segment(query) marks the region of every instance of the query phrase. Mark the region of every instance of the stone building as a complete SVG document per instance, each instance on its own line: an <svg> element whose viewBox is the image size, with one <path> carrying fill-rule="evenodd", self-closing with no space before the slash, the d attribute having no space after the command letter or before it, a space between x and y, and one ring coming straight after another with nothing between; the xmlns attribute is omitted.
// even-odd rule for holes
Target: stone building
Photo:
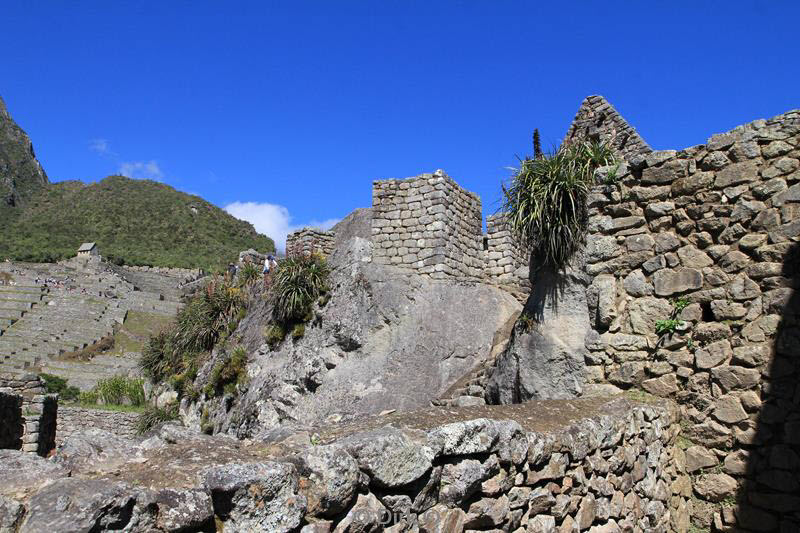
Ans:
<svg viewBox="0 0 800 533"><path fill-rule="evenodd" d="M78 248L77 255L79 257L92 257L99 256L99 250L95 242L89 242L88 243L84 243Z"/></svg>

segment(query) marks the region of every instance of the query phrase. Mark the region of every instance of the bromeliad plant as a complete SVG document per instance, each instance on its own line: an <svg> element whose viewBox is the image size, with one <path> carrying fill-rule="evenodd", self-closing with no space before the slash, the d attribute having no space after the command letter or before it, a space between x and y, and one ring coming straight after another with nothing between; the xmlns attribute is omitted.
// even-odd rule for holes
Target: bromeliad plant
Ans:
<svg viewBox="0 0 800 533"><path fill-rule="evenodd" d="M245 302L241 289L232 285L222 277L215 277L201 292L197 294L180 310L172 327L151 337L142 354L140 365L146 376L156 383L172 378L181 381L193 379L204 355L234 331L243 313Z"/></svg>
<svg viewBox="0 0 800 533"><path fill-rule="evenodd" d="M328 291L327 280L329 269L324 258L318 255L312 255L287 258L281 262L274 275L270 291L269 298L272 305L272 317L275 322L287 326L293 323L306 322L311 312L312 306L319 297Z"/></svg>
<svg viewBox="0 0 800 533"><path fill-rule="evenodd" d="M538 267L549 266L556 271L564 269L585 241L588 217L587 198L591 187L595 184L594 173L597 168L615 163L611 147L603 143L586 142L565 144L553 153L521 160L508 188L504 187L504 209L508 215L509 223L522 242L527 244Z"/></svg>

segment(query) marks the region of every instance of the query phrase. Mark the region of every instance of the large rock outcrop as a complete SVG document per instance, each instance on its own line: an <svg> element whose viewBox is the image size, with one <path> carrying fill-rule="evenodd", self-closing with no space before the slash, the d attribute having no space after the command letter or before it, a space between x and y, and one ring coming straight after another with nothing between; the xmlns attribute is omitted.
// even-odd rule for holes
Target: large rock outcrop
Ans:
<svg viewBox="0 0 800 533"><path fill-rule="evenodd" d="M263 331L268 322L269 306L261 300L254 303L236 333L250 349L249 384L237 399L215 400L205 405L184 406L185 420L197 425L205 408L206 423L213 422L215 431L225 431L247 436L288 423L308 425L394 409L406 410L427 406L466 373L489 357L494 335L520 307L513 296L497 288L482 284L433 279L394 267L371 262L371 242L361 237L365 225L353 220L350 240L336 239L340 243L330 259L332 296L327 305L316 310L316 318L306 326L305 337L294 342L290 337L274 350L264 343ZM204 374L200 372L201 387Z"/></svg>
<svg viewBox="0 0 800 533"><path fill-rule="evenodd" d="M0 209L17 206L28 200L39 190L49 183L47 176L35 156L32 143L28 136L14 121L7 110L2 98L0 98Z"/></svg>
<svg viewBox="0 0 800 533"><path fill-rule="evenodd" d="M557 274L545 271L532 275L532 291L506 350L498 356L495 369L487 383L487 394L490 402L501 404L518 403L534 399L571 398L582 394L585 345L585 337L590 328L587 300L587 278L578 264L584 263L581 258L574 267Z"/></svg>

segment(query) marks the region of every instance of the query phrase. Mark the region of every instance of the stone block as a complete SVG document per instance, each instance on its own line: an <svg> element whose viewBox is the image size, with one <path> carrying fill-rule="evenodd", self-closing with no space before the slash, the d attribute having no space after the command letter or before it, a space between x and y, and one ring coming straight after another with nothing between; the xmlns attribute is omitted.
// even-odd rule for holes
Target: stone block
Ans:
<svg viewBox="0 0 800 533"><path fill-rule="evenodd" d="M678 269L662 269L657 271L654 276L654 285L656 294L660 296L668 296L702 288L703 280L703 276L701 272L695 269L689 268L682 268Z"/></svg>

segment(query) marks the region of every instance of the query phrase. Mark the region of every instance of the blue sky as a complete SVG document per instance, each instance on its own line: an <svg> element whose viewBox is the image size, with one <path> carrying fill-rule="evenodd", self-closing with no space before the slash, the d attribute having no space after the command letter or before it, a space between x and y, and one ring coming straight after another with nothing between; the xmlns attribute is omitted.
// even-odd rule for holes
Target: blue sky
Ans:
<svg viewBox="0 0 800 533"><path fill-rule="evenodd" d="M531 130L538 126L546 146L559 143L585 95L602 93L655 149L680 148L704 142L711 134L800 107L800 42L797 37L800 1L656 2L388 1L291 1L47 2L5 2L2 12L0 92L14 118L32 136L37 154L51 180L78 179L92 182L114 173L157 179L233 210L279 240L291 227L339 219L355 208L371 205L371 180L407 177L442 167L463 186L481 195L485 215L499 208L500 185L519 156L529 152Z"/></svg>

